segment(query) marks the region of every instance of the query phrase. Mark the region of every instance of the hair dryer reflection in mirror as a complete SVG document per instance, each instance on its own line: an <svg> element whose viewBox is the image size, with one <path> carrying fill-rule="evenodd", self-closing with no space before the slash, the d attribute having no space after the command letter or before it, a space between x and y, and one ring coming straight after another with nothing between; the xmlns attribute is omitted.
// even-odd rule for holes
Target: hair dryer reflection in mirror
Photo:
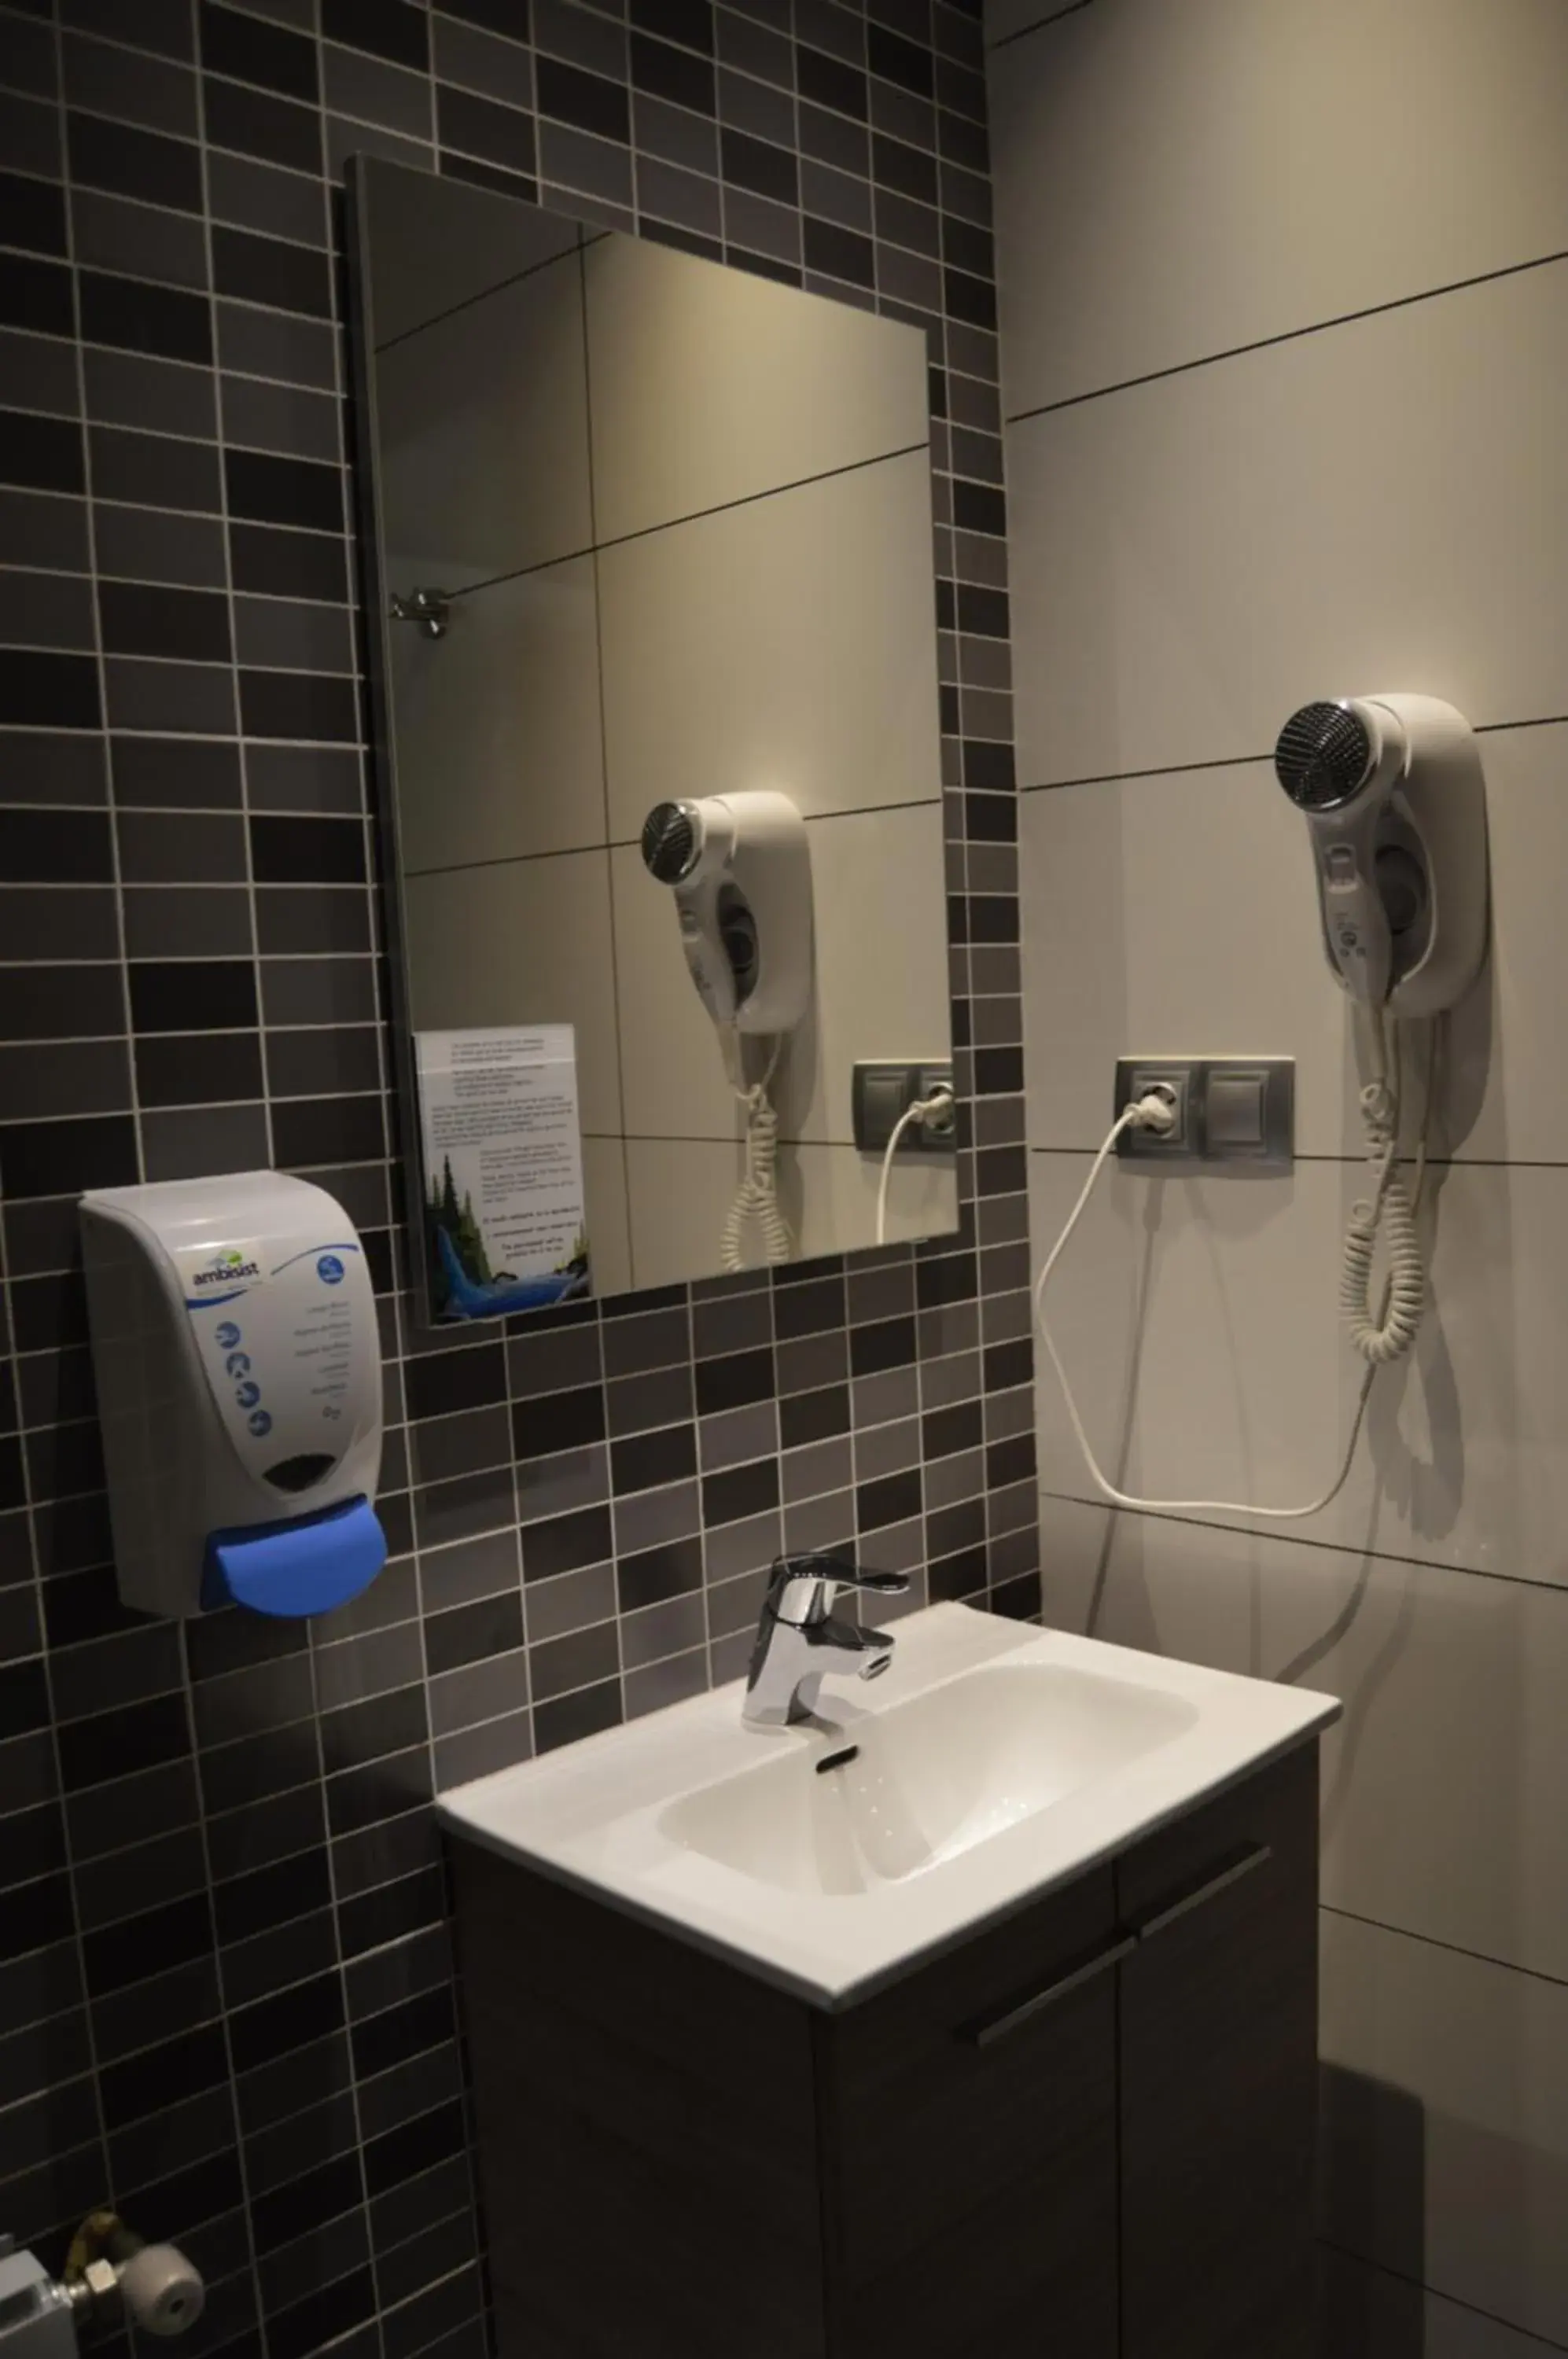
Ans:
<svg viewBox="0 0 1568 2359"><path fill-rule="evenodd" d="M641 853L651 875L674 892L682 946L694 984L714 1023L750 1034L782 1035L800 1023L810 1000L812 947L812 901L810 853L805 824L789 797L771 790L750 790L657 805L644 823Z"/></svg>
<svg viewBox="0 0 1568 2359"><path fill-rule="evenodd" d="M674 893L681 946L694 986L717 1029L732 1089L746 1113L746 1166L726 1220L720 1258L726 1270L745 1267L745 1232L754 1222L766 1262L790 1259L794 1245L776 1199L777 1117L768 1091L786 1039L808 1013L813 955L813 911L810 851L805 823L791 799L769 788L659 803L648 814L640 846L648 873ZM746 1079L744 1036L770 1038L773 1048L761 1078Z"/></svg>

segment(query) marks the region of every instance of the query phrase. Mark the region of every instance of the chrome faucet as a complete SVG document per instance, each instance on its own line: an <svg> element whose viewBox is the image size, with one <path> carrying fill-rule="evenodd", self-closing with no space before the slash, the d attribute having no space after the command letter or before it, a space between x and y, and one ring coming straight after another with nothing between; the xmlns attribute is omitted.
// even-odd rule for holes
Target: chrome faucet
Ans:
<svg viewBox="0 0 1568 2359"><path fill-rule="evenodd" d="M861 1571L850 1561L825 1550L777 1559L773 1565L748 1670L742 1722L752 1728L773 1728L803 1722L813 1714L822 1678L837 1673L870 1680L887 1669L895 1647L892 1635L833 1617L832 1608L840 1591L853 1590L887 1595L908 1593L910 1583L903 1574Z"/></svg>

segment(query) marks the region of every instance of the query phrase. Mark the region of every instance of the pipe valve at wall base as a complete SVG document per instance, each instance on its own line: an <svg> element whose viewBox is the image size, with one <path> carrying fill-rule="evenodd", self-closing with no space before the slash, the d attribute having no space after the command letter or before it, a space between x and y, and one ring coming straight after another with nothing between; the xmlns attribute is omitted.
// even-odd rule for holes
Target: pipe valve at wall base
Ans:
<svg viewBox="0 0 1568 2359"><path fill-rule="evenodd" d="M165 2338L183 2333L201 2318L206 2292L200 2271L176 2245L146 2244L110 2210L90 2213L73 2237L60 2278L56 2281L30 2250L16 2250L9 2237L0 2237L0 2359L77 2359L79 2332L97 2333L128 2323L148 2335Z"/></svg>

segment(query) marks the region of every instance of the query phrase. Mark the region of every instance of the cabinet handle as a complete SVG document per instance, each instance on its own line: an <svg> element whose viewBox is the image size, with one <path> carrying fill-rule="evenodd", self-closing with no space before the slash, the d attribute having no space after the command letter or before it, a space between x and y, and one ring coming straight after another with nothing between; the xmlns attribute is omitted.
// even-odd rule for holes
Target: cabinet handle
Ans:
<svg viewBox="0 0 1568 2359"><path fill-rule="evenodd" d="M1137 1923L1133 1936L1138 1942L1147 1940L1219 1895L1272 1858L1272 1846L1264 1843L1247 1850L1171 1902Z"/></svg>
<svg viewBox="0 0 1568 2359"><path fill-rule="evenodd" d="M968 2045L982 2049L1004 2039L1051 2006L1128 1958L1147 1940L1212 1899L1273 1858L1272 1845L1261 1843L1236 1857L1185 1893L1120 1934L1079 1965L1005 2011L959 2027L954 2036Z"/></svg>
<svg viewBox="0 0 1568 2359"><path fill-rule="evenodd" d="M1138 1948L1138 1935L1128 1934L1116 1938L1085 1962L1005 2011L960 2027L954 2036L971 2046L983 2049L1008 2037L1040 2012L1128 1957Z"/></svg>

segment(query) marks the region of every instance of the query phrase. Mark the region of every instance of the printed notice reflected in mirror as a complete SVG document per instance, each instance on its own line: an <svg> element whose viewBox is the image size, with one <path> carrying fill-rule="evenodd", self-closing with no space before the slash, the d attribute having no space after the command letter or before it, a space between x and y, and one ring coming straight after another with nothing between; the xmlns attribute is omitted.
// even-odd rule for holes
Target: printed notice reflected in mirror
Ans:
<svg viewBox="0 0 1568 2359"><path fill-rule="evenodd" d="M418 1033L415 1041L426 1190L425 1223L439 1316L452 1320L490 1317L587 1295L591 1290L573 1027L554 1025Z"/></svg>

